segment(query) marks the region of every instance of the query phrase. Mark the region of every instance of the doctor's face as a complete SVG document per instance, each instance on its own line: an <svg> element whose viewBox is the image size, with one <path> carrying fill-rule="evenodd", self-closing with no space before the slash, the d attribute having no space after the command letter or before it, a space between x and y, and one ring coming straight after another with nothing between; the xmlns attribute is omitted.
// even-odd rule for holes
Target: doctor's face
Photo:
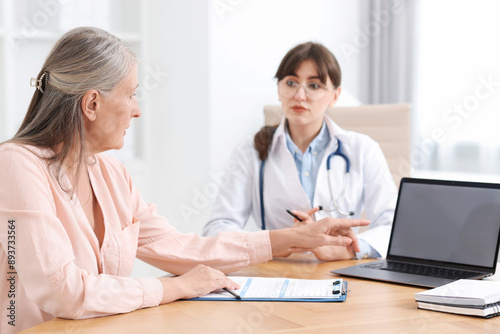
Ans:
<svg viewBox="0 0 500 334"><path fill-rule="evenodd" d="M278 82L278 92L284 114L287 119L290 126L306 126L320 129L327 107L333 107L337 100L340 93L340 87L334 88L329 76L326 83L322 83L319 78L316 62L306 58L301 64L293 75L286 76Z"/></svg>

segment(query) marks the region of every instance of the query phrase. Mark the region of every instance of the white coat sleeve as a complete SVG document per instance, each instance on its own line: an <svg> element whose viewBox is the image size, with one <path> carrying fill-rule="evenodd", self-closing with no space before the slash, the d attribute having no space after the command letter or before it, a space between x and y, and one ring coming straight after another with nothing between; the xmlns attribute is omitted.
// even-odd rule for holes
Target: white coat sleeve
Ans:
<svg viewBox="0 0 500 334"><path fill-rule="evenodd" d="M252 191L255 181L255 169L258 168L260 162L258 158L252 142L249 140L238 146L232 153L228 164L224 172L223 181L220 186L218 194L213 203L208 222L203 229L203 236L214 236L223 231L243 231L251 213L253 205L258 205L253 203Z"/></svg>
<svg viewBox="0 0 500 334"><path fill-rule="evenodd" d="M363 240L376 250L382 257L386 257L397 195L397 190L394 182L389 170L388 165L379 144L365 136L366 141L363 145L363 172L364 188L363 197L366 217L370 220L370 226L368 230L359 234L358 239Z"/></svg>

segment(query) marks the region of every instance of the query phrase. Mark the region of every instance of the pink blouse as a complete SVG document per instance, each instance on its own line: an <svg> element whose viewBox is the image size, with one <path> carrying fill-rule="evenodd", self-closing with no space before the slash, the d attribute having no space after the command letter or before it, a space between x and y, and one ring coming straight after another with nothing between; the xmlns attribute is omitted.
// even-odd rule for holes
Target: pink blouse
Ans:
<svg viewBox="0 0 500 334"><path fill-rule="evenodd" d="M103 154L96 155L96 163L88 167L89 176L97 199L103 212L105 231L101 247L75 195L72 199L57 183L45 161L33 153L47 157L52 151L9 143L0 145L0 240L2 247L0 254L0 290L1 294L0 332L5 334L19 331L56 317L79 319L128 312L141 308L159 305L164 290L158 278L129 278L135 257L173 274L182 274L201 263L226 272L272 259L272 254L268 231L249 233L226 232L216 237L203 238L195 234L181 234L163 217L157 214L155 206L146 204L141 198L125 168L115 159ZM69 186L69 179L63 176L63 185Z"/></svg>

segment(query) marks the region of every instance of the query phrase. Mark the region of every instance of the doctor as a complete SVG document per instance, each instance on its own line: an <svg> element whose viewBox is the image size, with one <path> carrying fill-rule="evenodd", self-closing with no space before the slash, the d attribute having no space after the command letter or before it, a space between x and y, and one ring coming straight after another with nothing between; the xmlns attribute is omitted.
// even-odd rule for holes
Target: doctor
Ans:
<svg viewBox="0 0 500 334"><path fill-rule="evenodd" d="M220 288L237 289L238 285L224 274L247 266L268 261L274 256L280 256L292 249L314 248L325 245L353 245L359 251L358 241L350 227L367 225L368 221L330 218L295 228L249 233L222 233L219 237L203 238L197 235L180 233L164 217L159 215L155 205L146 203L141 197L125 167L117 160L104 153L109 150L122 148L127 130L134 119L141 116L141 110L135 96L138 85L138 61L132 50L116 37L98 28L80 27L69 31L58 40L47 57L37 77L30 80L35 90L25 118L15 136L0 145L0 302L1 313L0 334L15 333L56 317L80 319L130 312L134 310L201 296ZM136 257L178 277L129 277Z"/></svg>
<svg viewBox="0 0 500 334"><path fill-rule="evenodd" d="M248 140L234 150L226 170L227 184L222 187L213 205L209 220L203 230L203 235L216 235L223 231L238 231L243 230L251 214L260 229L278 229L303 224L287 213L287 208L304 221L311 214L316 221L325 217L358 218L363 214L372 222L368 230L358 234L361 251L356 254L352 248L333 246L325 246L312 250L318 259L326 261L356 258L386 257L397 193L395 185L382 152L378 144L366 135L342 129L331 119L325 115L326 109L335 105L341 92L341 70L333 54L321 44L309 42L294 47L286 54L277 70L278 92L284 116L280 124L276 126L265 126L255 135L254 140Z"/></svg>

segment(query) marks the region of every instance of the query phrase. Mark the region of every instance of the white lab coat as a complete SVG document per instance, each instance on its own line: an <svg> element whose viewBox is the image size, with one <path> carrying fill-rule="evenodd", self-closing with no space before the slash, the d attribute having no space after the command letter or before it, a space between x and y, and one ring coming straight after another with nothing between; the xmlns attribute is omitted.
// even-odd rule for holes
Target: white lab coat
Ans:
<svg viewBox="0 0 500 334"><path fill-rule="evenodd" d="M358 234L358 238L364 240L384 257L386 256L397 194L396 187L389 171L387 163L378 144L366 135L342 129L329 118L325 116L326 123L331 139L318 172L314 196L314 202L312 206L301 184L293 157L286 145L285 122L284 118L276 130L264 171L264 210L267 229L278 229L292 226L294 219L284 209L305 211L317 206L333 208L327 177L326 161L329 154L337 148L337 138L342 142L344 152L349 158L351 165L350 183L347 188L344 203L341 207L344 211L354 211L355 215L350 218L359 218L363 212L371 222L368 230ZM216 235L220 232L230 230L235 231L242 230L251 214L256 223L261 227L259 184L260 160L254 147L252 138L239 145L233 152L226 170L224 181L213 204L209 220L203 230L203 235ZM331 161L331 168L334 172L332 188L337 198L342 190L345 171L345 161L336 155ZM318 211L315 215L316 221L328 216L346 218L337 212Z"/></svg>

